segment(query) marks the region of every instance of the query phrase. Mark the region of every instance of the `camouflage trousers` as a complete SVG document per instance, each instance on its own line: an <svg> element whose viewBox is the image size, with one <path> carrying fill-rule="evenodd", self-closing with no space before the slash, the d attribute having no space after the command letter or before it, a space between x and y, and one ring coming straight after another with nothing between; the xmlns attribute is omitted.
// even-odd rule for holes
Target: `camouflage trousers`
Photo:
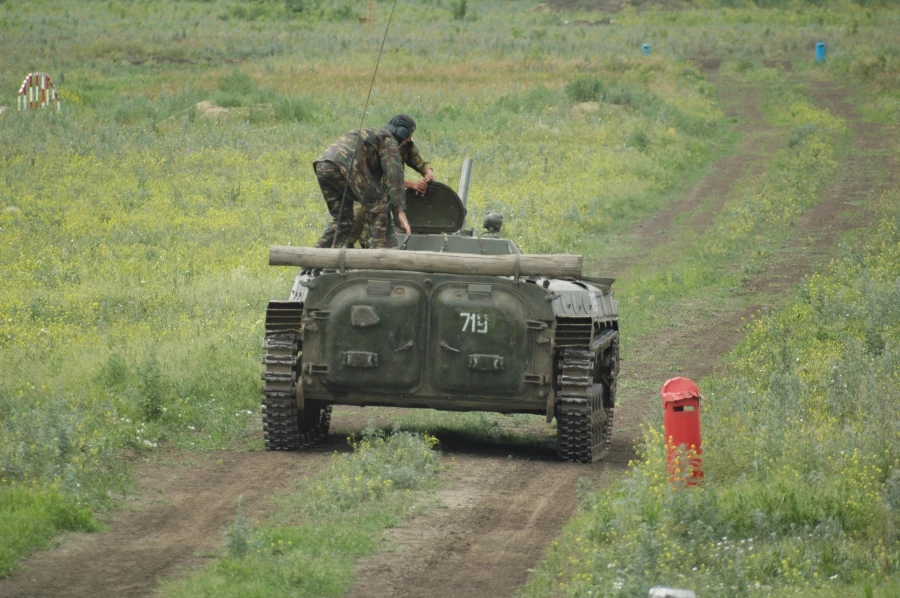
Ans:
<svg viewBox="0 0 900 598"><path fill-rule="evenodd" d="M368 221L368 211L360 204L354 204L354 220L353 225L346 242L346 247L352 247L358 242L363 249L369 247L372 236L370 232ZM393 210L390 210L387 227L387 242L386 247L390 247L394 246Z"/></svg>
<svg viewBox="0 0 900 598"><path fill-rule="evenodd" d="M356 219L355 208L360 208L365 215L365 222L368 226L370 236L369 245L375 248L383 248L389 246L388 235L389 215L390 211L387 198L383 195L369 205L363 204L359 198L358 185L354 180L348 181L338 166L330 162L314 162L314 170L329 212L333 219L314 246L327 248L347 246ZM344 204L342 209L342 199Z"/></svg>

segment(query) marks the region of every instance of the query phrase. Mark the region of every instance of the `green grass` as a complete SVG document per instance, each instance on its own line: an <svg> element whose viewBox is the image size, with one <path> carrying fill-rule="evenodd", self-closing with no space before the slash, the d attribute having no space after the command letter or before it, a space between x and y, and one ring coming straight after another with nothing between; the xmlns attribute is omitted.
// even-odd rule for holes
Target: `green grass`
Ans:
<svg viewBox="0 0 900 598"><path fill-rule="evenodd" d="M374 552L383 546L378 537L385 528L394 527L414 509L422 506L424 498L421 491L435 487L440 455L434 450L437 438L396 431L387 436L373 432L354 443L354 453L336 456L330 469L297 483L293 492L282 497L275 516L260 525L252 525L244 518L239 501L237 518L226 534L227 553L202 570L186 578L165 585L161 594L168 597L343 596L352 584L354 559Z"/></svg>
<svg viewBox="0 0 900 598"><path fill-rule="evenodd" d="M701 596L895 595L900 567L900 458L898 406L896 395L900 305L897 288L900 239L900 189L894 187L878 199L880 224L847 244L825 273L814 275L784 308L754 322L746 339L728 356L728 373L703 381L704 484L693 489L668 479L663 432L656 421L646 431L641 460L620 483L587 498L521 596L644 595L652 585L692 588ZM768 174L723 212L712 235L696 253L688 252L685 261L699 264L694 271L716 263L717 252L752 248L760 225L772 230L769 240L780 238L776 219L790 222L792 210L808 209L835 163L828 164L844 135L841 124L802 103L770 102L788 107L793 130L784 149L773 157ZM710 290L686 276L681 282L707 298ZM671 307L673 300L660 297L660 304Z"/></svg>
<svg viewBox="0 0 900 598"><path fill-rule="evenodd" d="M36 488L23 485L9 486L4 484L0 488L0 537L4 538L4 542L0 545L0 571L8 571L12 569L22 554L35 549L46 547L49 539L64 531L98 531L98 526L89 507L69 494L61 492L58 488Z"/></svg>
<svg viewBox="0 0 900 598"><path fill-rule="evenodd" d="M132 480L120 457L123 451L148 451L164 442L186 450L259 448L258 380L263 313L269 298L286 296L294 272L265 266L268 244L312 244L327 220L309 164L334 137L358 124L388 5L379 2L377 27L360 26L350 3L298 2L68 2L5 3L0 18L0 105L16 106L15 92L28 71L50 72L63 98L63 112L4 113L0 118L0 360L0 490L53 492L74 504L102 510L129 490ZM734 140L713 88L687 59L705 53L726 57L735 77L791 94L783 78L759 67L763 59L790 58L805 77L850 77L879 92L866 100L866 110L890 122L895 95L897 11L822 7L799 10L710 9L677 12L625 10L611 27L587 27L571 22L596 15L535 12L533 2L407 2L399 2L365 123L378 125L399 110L417 115L417 141L441 180L454 185L464 157L476 159L470 208L474 218L493 208L505 214L506 232L528 252L603 251L603 242L665 206ZM749 196L735 201L711 245L691 254L700 264L644 273L634 285L620 288L627 340L663 324L654 314L674 313L685 281L709 301L725 296L738 279L720 268L747 242L762 245L756 233L780 216ZM797 114L772 112L796 128L796 142L773 158L774 170L807 168L801 184L772 179L772 191L797 193L789 219L807 207L831 164L808 164L814 151L825 151L840 136L799 98ZM504 442L523 433L543 450L550 430L487 416L409 414L405 427ZM1 575L37 541L15 542L2 533L0 543L10 556L0 567ZM829 40L829 62L821 68L808 64L814 36ZM205 119L194 107L205 100L231 110L218 120ZM28 518L0 502L0 518ZM652 57L639 54L644 40L655 44ZM579 109L584 99L598 102L595 112ZM750 223L733 237L735 223ZM58 529L45 524L42 538Z"/></svg>
<svg viewBox="0 0 900 598"><path fill-rule="evenodd" d="M900 564L897 532L900 521L900 458L897 441L898 411L894 390L897 380L898 339L897 254L900 244L900 207L896 188L883 198L881 223L862 238L860 244L833 263L828 274L814 277L784 310L756 322L747 339L731 354L729 374L704 381L704 485L689 489L668 482L663 434L655 425L648 430L642 460L622 482L588 500L521 595L526 596L639 595L654 584L687 587L708 596L837 595L895 595Z"/></svg>
<svg viewBox="0 0 900 598"><path fill-rule="evenodd" d="M0 260L5 284L0 303L0 367L6 374L0 382L0 471L8 484L60 484L63 491L99 510L129 490L129 472L116 457L124 450L148 451L165 442L187 450L260 447L258 378L263 315L268 298L286 296L293 272L266 267L267 246L280 243L312 244L328 219L309 164L337 134L356 125L378 36L348 19L260 16L256 19L220 18L236 5L226 2L197 4L160 2L137 5L64 3L49 11L21 4L4 6L0 81L15 89L27 69L50 71L63 97L64 110L3 114L0 157ZM620 37L603 41L612 51L598 58L592 54L596 36L572 36L555 20L531 13L525 5L486 4L468 8L460 38L443 30L453 15L413 3L400 5L393 42L384 58L367 123L378 124L400 109L418 116L417 139L442 180L453 184L464 156L474 156L478 170L470 201L475 216L490 208L503 210L511 234L527 251L573 251L588 231L626 226L662 205L685 171L697 170L711 154L710 143L727 136L709 86L675 60L633 56ZM588 70L639 93L642 103L604 103L596 113L573 114L564 86ZM231 112L216 121L203 118L193 106L203 99L230 105ZM498 22L506 29L502 37L482 35ZM425 68L421 56L442 67L440 73ZM11 94L0 101L15 106Z"/></svg>

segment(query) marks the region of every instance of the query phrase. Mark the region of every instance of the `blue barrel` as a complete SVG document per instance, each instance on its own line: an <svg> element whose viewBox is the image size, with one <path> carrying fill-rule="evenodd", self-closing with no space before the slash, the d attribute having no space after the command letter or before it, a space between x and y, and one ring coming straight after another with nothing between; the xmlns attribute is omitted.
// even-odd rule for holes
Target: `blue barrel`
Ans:
<svg viewBox="0 0 900 598"><path fill-rule="evenodd" d="M826 44L823 42L816 42L815 47L815 63L821 63L825 61L826 49Z"/></svg>
<svg viewBox="0 0 900 598"><path fill-rule="evenodd" d="M650 55L651 51L651 45L645 42L642 46L642 50L644 55L646 56Z"/></svg>

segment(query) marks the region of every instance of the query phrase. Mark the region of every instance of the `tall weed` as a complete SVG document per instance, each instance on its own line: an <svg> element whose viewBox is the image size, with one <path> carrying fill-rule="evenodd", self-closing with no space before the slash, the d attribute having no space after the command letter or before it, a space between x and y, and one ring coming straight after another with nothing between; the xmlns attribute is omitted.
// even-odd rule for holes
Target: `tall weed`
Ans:
<svg viewBox="0 0 900 598"><path fill-rule="evenodd" d="M213 99L216 104L223 107L247 106L267 101L270 96L261 90L257 84L245 73L239 70L235 70L230 73L219 78Z"/></svg>

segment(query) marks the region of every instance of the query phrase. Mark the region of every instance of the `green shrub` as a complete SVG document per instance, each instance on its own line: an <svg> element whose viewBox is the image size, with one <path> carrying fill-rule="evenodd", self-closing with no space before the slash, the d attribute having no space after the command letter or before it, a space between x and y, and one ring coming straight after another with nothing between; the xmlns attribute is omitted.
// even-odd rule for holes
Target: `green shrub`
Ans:
<svg viewBox="0 0 900 598"><path fill-rule="evenodd" d="M245 73L239 70L235 70L230 73L219 78L213 100L216 105L226 107L248 106L264 102L269 99L270 94L263 92L253 80Z"/></svg>
<svg viewBox="0 0 900 598"><path fill-rule="evenodd" d="M762 67L759 63L748 58L740 58L737 62L735 66L735 70L740 73L744 73Z"/></svg>
<svg viewBox="0 0 900 598"><path fill-rule="evenodd" d="M165 380L161 372L156 354L152 354L137 370L138 384L138 399L141 412L146 422L160 419L166 410L165 403L167 392Z"/></svg>
<svg viewBox="0 0 900 598"><path fill-rule="evenodd" d="M284 0L284 4L286 11L293 13L306 13L318 9L321 3L321 0Z"/></svg>
<svg viewBox="0 0 900 598"><path fill-rule="evenodd" d="M70 495L66 495L56 488L46 488L32 485L12 484L5 480L0 483L0 568L0 577L5 576L15 569L17 561L23 553L45 546L52 537L63 531L97 531L99 527L94 518L90 508Z"/></svg>
<svg viewBox="0 0 900 598"><path fill-rule="evenodd" d="M633 147L641 151L646 151L650 144L650 137L641 129L635 129L630 131L626 139L626 146Z"/></svg>
<svg viewBox="0 0 900 598"><path fill-rule="evenodd" d="M579 77L569 82L565 88L565 92L570 101L578 103L593 101L602 101L605 97L606 89L604 84L599 78L593 77Z"/></svg>
<svg viewBox="0 0 900 598"><path fill-rule="evenodd" d="M611 104L627 106L631 108L649 115L658 111L663 102L655 95L647 90L635 85L618 81L615 85L611 85L604 95L604 100Z"/></svg>
<svg viewBox="0 0 900 598"><path fill-rule="evenodd" d="M131 98L125 98L116 103L112 113L114 121L119 124L132 124L137 122L148 121L152 119L155 113L153 102L145 96L141 95Z"/></svg>
<svg viewBox="0 0 900 598"><path fill-rule="evenodd" d="M496 107L502 110L518 113L536 113L544 111L551 106L556 106L559 102L559 97L558 93L543 86L538 87L519 94L502 95L496 102Z"/></svg>
<svg viewBox="0 0 900 598"><path fill-rule="evenodd" d="M98 381L108 390L113 390L121 387L127 383L128 372L128 366L126 361L119 353L113 352L108 357L105 363L101 365L96 376Z"/></svg>
<svg viewBox="0 0 900 598"><path fill-rule="evenodd" d="M454 20L460 21L464 20L467 14L468 6L467 0L453 0L451 6L451 13Z"/></svg>
<svg viewBox="0 0 900 598"><path fill-rule="evenodd" d="M231 5L225 13L229 16L240 20L249 21L255 21L258 19L271 16L272 12L272 7L270 3L257 1L251 2L243 2Z"/></svg>
<svg viewBox="0 0 900 598"><path fill-rule="evenodd" d="M304 498L304 511L311 513L336 509L346 510L396 491L417 489L437 474L438 454L432 449L436 444L436 438L403 432L396 432L386 435L373 429L359 441L353 443L354 451L353 456L338 457L327 475L317 476L314 482L302 483L299 492Z"/></svg>
<svg viewBox="0 0 900 598"><path fill-rule="evenodd" d="M318 110L316 104L310 100L301 98L280 98L274 102L274 113L277 120L292 122L303 122L313 120Z"/></svg>
<svg viewBox="0 0 900 598"><path fill-rule="evenodd" d="M326 15L330 20L338 21L351 20L355 20L356 16L356 11L354 3L345 1L339 4L332 4L329 9Z"/></svg>
<svg viewBox="0 0 900 598"><path fill-rule="evenodd" d="M85 405L47 393L45 389L35 389L28 393L15 393L0 385L0 484L18 482L28 484L52 485L98 508L108 504L112 495L127 488L127 467L116 452L121 449L129 433L115 428L122 423L108 403L100 402Z"/></svg>
<svg viewBox="0 0 900 598"><path fill-rule="evenodd" d="M810 136L818 132L820 128L816 123L806 123L792 130L788 138L787 144L789 148L794 148L800 145Z"/></svg>

